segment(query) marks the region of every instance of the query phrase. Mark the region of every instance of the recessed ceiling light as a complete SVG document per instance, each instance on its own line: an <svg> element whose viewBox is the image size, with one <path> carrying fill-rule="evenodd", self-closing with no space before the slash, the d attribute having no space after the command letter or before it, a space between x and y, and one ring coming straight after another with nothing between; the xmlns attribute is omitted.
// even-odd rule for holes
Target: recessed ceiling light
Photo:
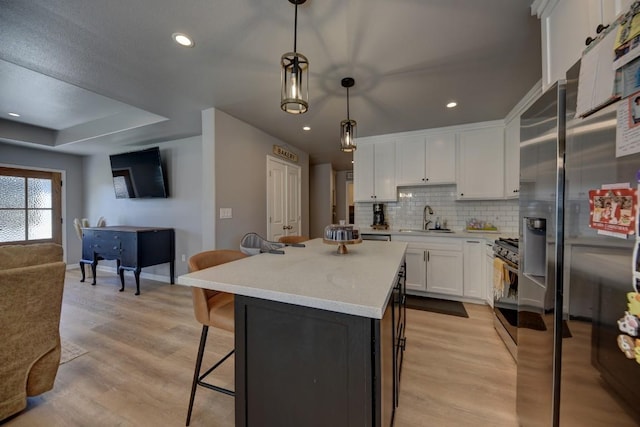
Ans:
<svg viewBox="0 0 640 427"><path fill-rule="evenodd" d="M303 129L305 131L309 131L311 129L310 126L304 126Z"/></svg>
<svg viewBox="0 0 640 427"><path fill-rule="evenodd" d="M12 112L10 112L7 114L13 117L20 117L20 114Z"/></svg>
<svg viewBox="0 0 640 427"><path fill-rule="evenodd" d="M457 102L453 101L446 104L447 109L448 108L453 108L457 106Z"/></svg>
<svg viewBox="0 0 640 427"><path fill-rule="evenodd" d="M192 39L188 36L182 33L174 33L172 36L175 41L179 44L186 47L193 47L194 43Z"/></svg>

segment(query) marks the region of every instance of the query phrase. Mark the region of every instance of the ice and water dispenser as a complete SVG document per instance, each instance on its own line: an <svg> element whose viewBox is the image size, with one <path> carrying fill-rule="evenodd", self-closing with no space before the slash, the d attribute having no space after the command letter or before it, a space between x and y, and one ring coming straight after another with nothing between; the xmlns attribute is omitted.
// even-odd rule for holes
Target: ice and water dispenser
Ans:
<svg viewBox="0 0 640 427"><path fill-rule="evenodd" d="M546 218L541 218L523 217L523 246L522 273L532 280L544 287L546 282L546 255L547 245Z"/></svg>

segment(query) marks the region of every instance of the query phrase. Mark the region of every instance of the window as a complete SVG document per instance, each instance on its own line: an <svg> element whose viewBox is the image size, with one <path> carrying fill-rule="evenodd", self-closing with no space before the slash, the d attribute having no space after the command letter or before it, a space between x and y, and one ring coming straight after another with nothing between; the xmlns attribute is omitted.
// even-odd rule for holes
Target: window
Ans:
<svg viewBox="0 0 640 427"><path fill-rule="evenodd" d="M61 174L54 172L27 170L0 167L0 244L33 243L52 242L61 244L61 235L62 231L61 222Z"/></svg>

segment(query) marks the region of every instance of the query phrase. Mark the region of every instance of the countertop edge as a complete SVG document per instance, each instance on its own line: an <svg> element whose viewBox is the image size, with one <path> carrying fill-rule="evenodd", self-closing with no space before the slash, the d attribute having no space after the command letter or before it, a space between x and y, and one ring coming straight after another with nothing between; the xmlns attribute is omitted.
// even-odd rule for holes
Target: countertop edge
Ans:
<svg viewBox="0 0 640 427"><path fill-rule="evenodd" d="M388 294L382 307L376 307L353 304L340 301L321 299L275 291L237 285L231 285L218 282L214 282L216 290L244 296L258 298L278 302L286 303L313 308L370 318L381 319L383 314L383 309L388 303L392 292L393 286L391 286ZM207 288L211 288L210 282L188 277L178 276L176 283L180 285Z"/></svg>

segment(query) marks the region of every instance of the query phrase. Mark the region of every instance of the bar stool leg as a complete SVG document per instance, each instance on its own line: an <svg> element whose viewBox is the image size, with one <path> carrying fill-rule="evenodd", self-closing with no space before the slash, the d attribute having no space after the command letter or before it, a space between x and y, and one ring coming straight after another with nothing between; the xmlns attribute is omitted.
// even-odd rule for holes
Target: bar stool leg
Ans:
<svg viewBox="0 0 640 427"><path fill-rule="evenodd" d="M190 421L195 394L199 378L204 351L207 337L208 330L208 326L203 325L202 330L197 358L195 368L192 386L190 399L188 411L186 422L186 426L190 426Z"/></svg>

